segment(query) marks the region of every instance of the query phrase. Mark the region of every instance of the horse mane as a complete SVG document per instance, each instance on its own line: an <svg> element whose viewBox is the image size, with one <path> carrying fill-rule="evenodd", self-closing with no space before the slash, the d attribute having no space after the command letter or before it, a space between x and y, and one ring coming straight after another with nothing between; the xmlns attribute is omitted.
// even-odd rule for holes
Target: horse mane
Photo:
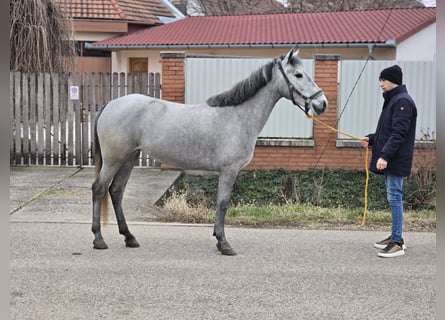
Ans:
<svg viewBox="0 0 445 320"><path fill-rule="evenodd" d="M273 66L276 62L276 58L274 60L266 64L257 70L253 72L249 77L245 79L240 81L236 84L230 89L224 92L215 95L210 97L206 101L209 106L214 107L236 106L244 102L252 97L256 94L258 90L265 86L272 78L272 72Z"/></svg>

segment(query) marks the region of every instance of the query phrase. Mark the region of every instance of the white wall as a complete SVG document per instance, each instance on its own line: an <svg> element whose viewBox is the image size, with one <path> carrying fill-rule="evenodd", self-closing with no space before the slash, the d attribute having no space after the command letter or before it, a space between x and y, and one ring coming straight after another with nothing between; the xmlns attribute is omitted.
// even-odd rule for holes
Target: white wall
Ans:
<svg viewBox="0 0 445 320"><path fill-rule="evenodd" d="M436 23L435 23L423 29L397 45L396 60L401 61L430 61L435 60L436 56Z"/></svg>
<svg viewBox="0 0 445 320"><path fill-rule="evenodd" d="M160 52L165 51L174 52L172 51L185 52L192 55L228 56L237 57L242 56L264 58L266 57L271 58L286 54L290 48L252 48L248 49L242 48L221 48L199 49L188 49L181 48L177 49L140 49L142 50L126 49L112 52L112 72L128 72L128 61L130 57L145 57L149 58L149 72L161 72L161 63ZM312 59L314 55L323 54L340 55L342 59L357 59L362 60L368 57L368 47L352 48L339 47L321 48L311 48L305 47L300 49L299 56L304 59ZM374 58L379 60L384 59L393 59L395 50L392 48L375 48Z"/></svg>
<svg viewBox="0 0 445 320"><path fill-rule="evenodd" d="M76 32L73 36L73 40L78 41L87 41L92 42L105 40L114 37L121 35L119 33L115 33L95 32Z"/></svg>
<svg viewBox="0 0 445 320"><path fill-rule="evenodd" d="M157 72L161 73L161 62L160 51L154 50L122 50L120 51L116 51L112 52L112 72L128 72L129 67L128 62L129 64L129 58L148 58L148 72L156 73Z"/></svg>

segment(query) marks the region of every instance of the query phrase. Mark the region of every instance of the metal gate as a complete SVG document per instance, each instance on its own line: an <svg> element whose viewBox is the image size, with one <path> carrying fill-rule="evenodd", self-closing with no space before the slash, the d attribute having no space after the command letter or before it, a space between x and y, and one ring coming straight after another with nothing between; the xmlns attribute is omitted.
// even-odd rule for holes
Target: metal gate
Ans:
<svg viewBox="0 0 445 320"><path fill-rule="evenodd" d="M185 67L185 102L190 104L204 101L213 94L219 93L229 89L237 82L247 77L253 72L271 60L271 58L267 58L219 57L187 57ZM277 103L263 129L260 134L259 138L270 138L274 139L281 138L311 138L313 135L313 126L312 121L308 121L300 112L297 112L295 107L290 100L284 99L280 99ZM307 59L302 60L304 70L312 77L314 77L314 60Z"/></svg>
<svg viewBox="0 0 445 320"><path fill-rule="evenodd" d="M378 60L365 62L360 60L346 60L340 62L339 83L338 116L339 120L338 129L358 136L362 136L374 131L381 111L381 107L383 103L382 92L379 87L378 78L381 70L389 66L396 64L400 65L403 71L403 82L407 87L408 91L415 101L418 111L416 130L416 140L435 140L436 128L436 61L408 61ZM339 136L338 139L351 140L347 137Z"/></svg>
<svg viewBox="0 0 445 320"><path fill-rule="evenodd" d="M10 72L10 165L52 165L87 166L94 165L92 156L94 124L98 110L110 100L131 93L140 93L159 98L160 94L160 73L154 73L81 73L63 73L59 74ZM139 166L159 166L156 162L146 154L142 153L139 162Z"/></svg>

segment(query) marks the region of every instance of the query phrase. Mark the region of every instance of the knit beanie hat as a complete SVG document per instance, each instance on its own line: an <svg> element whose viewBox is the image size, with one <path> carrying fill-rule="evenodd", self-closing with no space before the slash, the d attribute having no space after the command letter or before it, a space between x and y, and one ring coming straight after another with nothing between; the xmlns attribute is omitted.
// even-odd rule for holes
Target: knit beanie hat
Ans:
<svg viewBox="0 0 445 320"><path fill-rule="evenodd" d="M393 65L393 66L383 69L380 74L379 79L380 80L386 80L398 85L402 85L402 71L399 65Z"/></svg>

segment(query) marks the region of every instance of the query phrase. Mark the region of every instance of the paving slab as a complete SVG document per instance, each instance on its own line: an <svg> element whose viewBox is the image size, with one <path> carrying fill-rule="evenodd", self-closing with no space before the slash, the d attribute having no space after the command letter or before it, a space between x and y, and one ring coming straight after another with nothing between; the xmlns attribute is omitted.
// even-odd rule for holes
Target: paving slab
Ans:
<svg viewBox="0 0 445 320"><path fill-rule="evenodd" d="M95 174L93 167L80 168L66 167L23 167L10 167L10 209L11 221L92 221L92 201L91 186L94 180ZM158 201L180 176L181 172L177 170L164 170L153 168L134 168L123 197L123 207L127 221L136 220L157 220L150 209ZM112 215L112 206L110 200L109 207Z"/></svg>

